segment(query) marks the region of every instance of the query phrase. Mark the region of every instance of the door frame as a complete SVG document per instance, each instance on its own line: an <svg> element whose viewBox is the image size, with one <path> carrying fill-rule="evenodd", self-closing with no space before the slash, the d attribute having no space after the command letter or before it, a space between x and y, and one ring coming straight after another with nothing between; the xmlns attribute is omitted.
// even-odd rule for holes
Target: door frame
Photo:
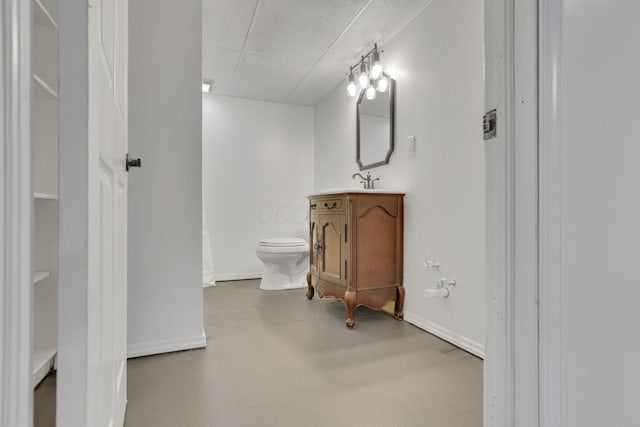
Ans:
<svg viewBox="0 0 640 427"><path fill-rule="evenodd" d="M485 111L497 110L497 136L485 142L487 190L487 316L484 385L484 425L493 427L538 426L540 417L539 396L539 322L538 318L539 234L538 163L538 0L485 0Z"/></svg>
<svg viewBox="0 0 640 427"><path fill-rule="evenodd" d="M2 136L2 148L0 154L0 268L2 279L0 294L0 340L2 347L0 351L0 425L15 426L28 426L32 424L33 393L31 359L32 337L32 239L33 201L31 177L31 88L32 84L31 59L31 1L13 0L3 0L0 5L0 55L2 59L0 70L0 132Z"/></svg>
<svg viewBox="0 0 640 427"><path fill-rule="evenodd" d="M540 92L539 96L540 134L539 166L540 172L540 291L540 335L539 339L540 369L540 426L550 426L562 425L562 363L561 304L562 300L561 283L561 236L562 202L561 156L562 150L560 102L561 92L561 60L563 21L563 2L555 0L540 0L539 12L540 20L539 27L540 39L539 54Z"/></svg>

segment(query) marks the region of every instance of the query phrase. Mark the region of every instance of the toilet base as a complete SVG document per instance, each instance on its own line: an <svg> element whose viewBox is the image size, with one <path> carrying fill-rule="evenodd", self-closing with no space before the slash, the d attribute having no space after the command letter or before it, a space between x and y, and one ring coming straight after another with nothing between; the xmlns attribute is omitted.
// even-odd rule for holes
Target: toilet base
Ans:
<svg viewBox="0 0 640 427"><path fill-rule="evenodd" d="M306 283L291 283L279 284L274 286L269 283L265 284L261 280L260 289L263 290L272 291L292 289L296 289L305 288L307 287Z"/></svg>
<svg viewBox="0 0 640 427"><path fill-rule="evenodd" d="M294 266L295 267L279 264L265 264L265 268L259 289L266 290L277 290L296 289L306 287L306 266L305 264Z"/></svg>
<svg viewBox="0 0 640 427"><path fill-rule="evenodd" d="M309 251L306 242L301 239L302 245L287 247L283 246L267 247L258 245L256 253L258 258L264 263L264 269L260 285L260 289L265 290L282 290L303 288L307 286L306 281L306 274L309 268Z"/></svg>

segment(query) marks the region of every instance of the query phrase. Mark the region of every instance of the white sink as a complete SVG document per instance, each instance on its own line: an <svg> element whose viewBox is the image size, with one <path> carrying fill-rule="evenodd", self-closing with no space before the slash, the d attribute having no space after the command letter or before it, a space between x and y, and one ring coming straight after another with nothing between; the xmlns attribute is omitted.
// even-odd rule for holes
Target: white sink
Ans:
<svg viewBox="0 0 640 427"><path fill-rule="evenodd" d="M325 195L337 194L352 193L363 193L386 194L405 194L405 191L400 191L385 189L374 189L352 188L337 188L333 189L329 189L316 192L308 196L309 197Z"/></svg>

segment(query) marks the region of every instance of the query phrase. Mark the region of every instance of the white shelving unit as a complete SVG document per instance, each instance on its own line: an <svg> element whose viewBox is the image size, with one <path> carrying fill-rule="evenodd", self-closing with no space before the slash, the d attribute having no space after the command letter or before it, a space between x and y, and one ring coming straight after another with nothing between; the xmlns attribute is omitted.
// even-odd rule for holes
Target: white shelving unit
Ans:
<svg viewBox="0 0 640 427"><path fill-rule="evenodd" d="M33 278L34 312L33 321L34 349L32 357L33 363L33 385L39 384L54 366L57 349L58 287L58 85L58 45L57 0L31 0L33 7L33 105L34 115L32 125L32 132L34 144L33 169L34 211L34 269Z"/></svg>
<svg viewBox="0 0 640 427"><path fill-rule="evenodd" d="M37 200L58 200L58 196L54 194L50 194L42 193L35 192L33 197Z"/></svg>
<svg viewBox="0 0 640 427"><path fill-rule="evenodd" d="M50 272L48 271L35 271L33 277L33 284L39 283L40 282L50 277Z"/></svg>

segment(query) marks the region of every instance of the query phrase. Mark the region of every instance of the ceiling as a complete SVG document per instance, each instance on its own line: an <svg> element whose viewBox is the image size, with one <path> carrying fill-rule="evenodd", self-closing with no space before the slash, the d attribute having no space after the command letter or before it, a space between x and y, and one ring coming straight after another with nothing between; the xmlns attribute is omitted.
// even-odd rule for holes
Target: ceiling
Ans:
<svg viewBox="0 0 640 427"><path fill-rule="evenodd" d="M377 42L382 46L434 0L203 0L203 78L214 80L213 93L266 101L314 106L343 80L350 64L354 63Z"/></svg>

